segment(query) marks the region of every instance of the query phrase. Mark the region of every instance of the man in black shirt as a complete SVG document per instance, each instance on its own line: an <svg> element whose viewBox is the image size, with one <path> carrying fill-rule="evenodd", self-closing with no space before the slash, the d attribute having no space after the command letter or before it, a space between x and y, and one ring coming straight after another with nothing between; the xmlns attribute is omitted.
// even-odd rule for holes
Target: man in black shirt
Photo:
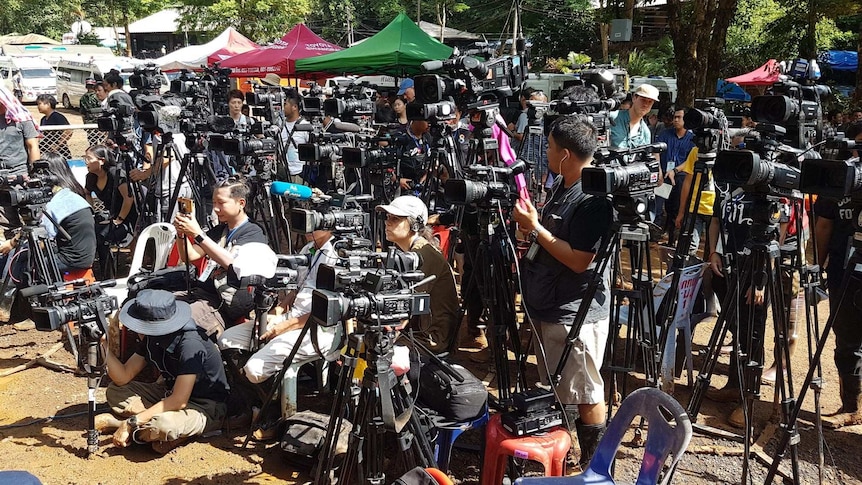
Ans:
<svg viewBox="0 0 862 485"><path fill-rule="evenodd" d="M179 238L178 247L181 260L193 262L207 257L207 265L199 276L198 287L189 295L178 295L191 304L194 320L215 342L225 329L248 317L254 306L253 298L231 268L239 246L254 242L268 244L267 239L261 228L249 219L244 209L250 192L249 188L242 176L232 176L218 184L213 194L213 207L220 224L206 232L202 230L193 214L176 213L174 223Z"/></svg>
<svg viewBox="0 0 862 485"><path fill-rule="evenodd" d="M522 231L529 233L533 245L522 263L522 296L526 309L544 349L545 355L537 355L539 368L554 370L560 361L568 333L589 283L594 277L596 263L594 259L602 238L609 230L613 220L612 204L608 198L584 194L580 184L582 169L591 163L597 144L598 130L587 117L576 115L559 118L549 130L547 156L549 168L562 176L556 179L550 196L540 215L529 200L521 200L514 210L514 217ZM580 461L582 469L588 464L605 430L605 401L603 383L600 373L609 327L609 278L606 272L589 309L589 313L579 333L579 345L574 346L556 390L564 406L578 405L577 437L582 451ZM540 372L543 382L549 382L548 376Z"/></svg>
<svg viewBox="0 0 862 485"><path fill-rule="evenodd" d="M836 201L821 197L814 206L817 219L815 226L815 234L818 247L818 264L826 269L830 308L830 317L834 315L833 328L835 335L835 347L834 358L839 377L840 386L841 408L827 420L827 425L833 428L862 424L862 328L859 324L857 307L846 300L853 297L856 293L855 289L842 287L850 241L854 234L853 220L859 212L859 204L849 197ZM838 303L844 293L846 303L838 309Z"/></svg>
<svg viewBox="0 0 862 485"><path fill-rule="evenodd" d="M114 414L128 419L120 421L110 414L96 416L96 428L101 431L116 430L112 439L116 446L125 447L134 442L150 442L157 452L166 453L191 437L219 429L225 416L229 388L220 355L217 348L193 322L189 305L178 300L169 292L161 290L142 290L136 298L124 304L120 314L121 323L141 336L138 349L124 364L109 350L106 339L101 342L105 354L108 374L113 381L106 390L106 399ZM163 380L153 383L140 382L131 380L144 369L148 363L153 364L159 371Z"/></svg>

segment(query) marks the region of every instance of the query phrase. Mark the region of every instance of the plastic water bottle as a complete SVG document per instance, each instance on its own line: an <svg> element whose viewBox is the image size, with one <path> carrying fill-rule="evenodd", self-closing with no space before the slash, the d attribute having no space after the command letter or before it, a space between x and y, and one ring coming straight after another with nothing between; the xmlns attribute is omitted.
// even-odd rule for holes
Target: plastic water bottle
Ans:
<svg viewBox="0 0 862 485"><path fill-rule="evenodd" d="M816 59L812 59L809 61L808 74L808 79L818 81L821 77L821 71L817 62Z"/></svg>

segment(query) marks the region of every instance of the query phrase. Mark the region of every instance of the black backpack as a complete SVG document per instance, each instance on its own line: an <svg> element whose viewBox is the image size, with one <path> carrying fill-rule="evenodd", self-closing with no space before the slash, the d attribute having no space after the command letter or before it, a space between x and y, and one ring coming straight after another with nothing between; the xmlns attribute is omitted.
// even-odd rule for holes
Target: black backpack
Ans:
<svg viewBox="0 0 862 485"><path fill-rule="evenodd" d="M432 361L422 365L419 377L417 398L419 403L429 408L445 418L457 421L467 421L477 417L486 405L488 393L484 383L463 367L454 363L450 366L464 378L463 382L459 382L448 374L437 364Z"/></svg>

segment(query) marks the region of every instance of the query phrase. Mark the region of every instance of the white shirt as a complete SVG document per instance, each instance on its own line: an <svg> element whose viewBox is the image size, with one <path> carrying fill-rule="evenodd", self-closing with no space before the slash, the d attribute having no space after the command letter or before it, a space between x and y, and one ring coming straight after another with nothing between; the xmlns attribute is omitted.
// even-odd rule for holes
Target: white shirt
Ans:
<svg viewBox="0 0 862 485"><path fill-rule="evenodd" d="M305 274L299 274L299 282L297 294L293 304L287 316L288 318L293 317L298 318L311 312L312 294L316 287L316 279L319 268L321 264L328 264L332 265L337 263L338 259L332 243L335 238L332 238L319 249L317 249L312 257L311 264ZM313 241L304 246L298 254L305 255L309 255L314 247Z"/></svg>
<svg viewBox="0 0 862 485"><path fill-rule="evenodd" d="M287 138L296 123L303 122L303 118L301 117L294 121L285 121L284 127L281 133L281 137L285 144L285 151L287 158L288 168L291 175L297 175L301 174L305 163L299 160L298 151L298 144L309 143L309 132L304 132L294 131L292 137L293 143Z"/></svg>

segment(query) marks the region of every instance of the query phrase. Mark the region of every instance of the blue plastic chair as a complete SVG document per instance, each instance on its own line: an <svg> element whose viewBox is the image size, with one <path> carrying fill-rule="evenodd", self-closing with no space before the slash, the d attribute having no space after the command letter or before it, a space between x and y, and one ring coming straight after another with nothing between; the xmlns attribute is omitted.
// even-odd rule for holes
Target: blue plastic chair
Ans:
<svg viewBox="0 0 862 485"><path fill-rule="evenodd" d="M659 484L658 479L667 458L671 457L669 471L674 468L689 444L692 434L692 427L689 417L682 406L671 396L655 388L642 388L633 392L624 400L609 426L600 444L587 469L582 474L570 477L531 477L517 479L515 485L594 485L617 484L611 474L612 463L624 436L636 416L642 416L647 420L648 428L644 456L637 480L636 485L650 485ZM671 474L666 472L662 485L669 483Z"/></svg>
<svg viewBox="0 0 862 485"><path fill-rule="evenodd" d="M435 442L435 460L437 464L437 468L445 473L448 473L451 454L454 444L458 437L466 431L486 425L489 420L489 411L487 401L481 414L476 418L471 421L462 422L440 421L436 422L435 426L438 432Z"/></svg>

